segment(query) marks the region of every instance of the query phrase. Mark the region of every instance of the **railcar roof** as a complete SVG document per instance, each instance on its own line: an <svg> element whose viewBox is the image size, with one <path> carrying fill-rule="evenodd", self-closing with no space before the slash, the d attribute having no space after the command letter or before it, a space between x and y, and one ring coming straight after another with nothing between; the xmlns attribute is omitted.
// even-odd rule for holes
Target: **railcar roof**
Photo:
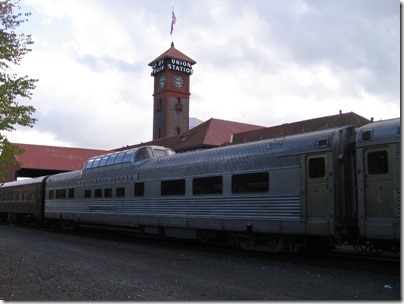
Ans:
<svg viewBox="0 0 404 304"><path fill-rule="evenodd" d="M392 142L400 140L400 129L401 127L400 118L395 118L386 120L374 122L367 124L357 129L356 140L358 146L365 146L370 144L381 143L385 143Z"/></svg>
<svg viewBox="0 0 404 304"><path fill-rule="evenodd" d="M38 177L26 179L14 181L4 183L0 183L0 188L10 187L15 186L27 185L40 183L48 176L41 176L43 177Z"/></svg>
<svg viewBox="0 0 404 304"><path fill-rule="evenodd" d="M328 150L330 149L331 139L332 135L336 132L343 129L349 128L351 126L345 126L336 128L287 136L268 139L241 144L182 153L178 153L172 156L159 159L154 159L140 166L144 168L159 168L164 166L181 165L209 162L222 162L229 158L246 157L257 156L270 153L281 156L283 155L298 154Z"/></svg>

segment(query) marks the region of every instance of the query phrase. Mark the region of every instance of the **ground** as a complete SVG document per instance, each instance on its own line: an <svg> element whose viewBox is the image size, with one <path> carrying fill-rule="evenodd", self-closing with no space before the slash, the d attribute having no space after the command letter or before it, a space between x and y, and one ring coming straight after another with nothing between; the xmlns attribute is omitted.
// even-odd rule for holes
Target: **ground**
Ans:
<svg viewBox="0 0 404 304"><path fill-rule="evenodd" d="M275 300L401 300L400 277L400 270L367 270L345 266L326 265L328 263L316 263L316 259L303 260L298 257L246 252L229 248L203 247L194 243L137 238L132 239L89 233L68 233L59 231L17 226L0 225L0 299L8 301L115 301L150 300L154 301L167 300L173 301L256 300L264 301Z"/></svg>

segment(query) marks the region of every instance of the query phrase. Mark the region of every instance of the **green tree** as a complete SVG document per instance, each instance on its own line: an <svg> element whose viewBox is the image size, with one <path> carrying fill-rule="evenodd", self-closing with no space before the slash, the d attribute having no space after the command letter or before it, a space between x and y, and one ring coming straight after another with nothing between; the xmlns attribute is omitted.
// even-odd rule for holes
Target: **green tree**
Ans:
<svg viewBox="0 0 404 304"><path fill-rule="evenodd" d="M0 131L14 131L16 126L33 127L36 121L32 116L35 111L35 107L28 105L23 105L19 103L24 98L31 99L32 91L35 87L36 79L31 79L27 76L19 76L12 72L14 67L19 65L24 56L32 50L28 47L33 44L31 37L32 36L14 32L20 25L28 20L29 13L22 14L20 11L19 0L5 0L0 2ZM20 148L10 143L5 136L0 134L0 181L6 178L9 166L13 164L18 165L17 160L12 156L22 152Z"/></svg>

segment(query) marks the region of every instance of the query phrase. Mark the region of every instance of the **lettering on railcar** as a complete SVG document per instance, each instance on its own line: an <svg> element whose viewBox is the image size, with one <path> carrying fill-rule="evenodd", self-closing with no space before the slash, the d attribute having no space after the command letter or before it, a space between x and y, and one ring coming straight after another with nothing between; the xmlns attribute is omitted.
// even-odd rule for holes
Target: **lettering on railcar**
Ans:
<svg viewBox="0 0 404 304"><path fill-rule="evenodd" d="M122 175L110 177L102 177L96 178L86 179L79 181L78 180L78 185L103 184L117 182L133 181L137 180L138 176L137 174L129 174L127 175Z"/></svg>
<svg viewBox="0 0 404 304"><path fill-rule="evenodd" d="M268 149L280 146L285 142L285 139L284 138L278 139L274 138L273 141L269 142L267 145L267 147Z"/></svg>

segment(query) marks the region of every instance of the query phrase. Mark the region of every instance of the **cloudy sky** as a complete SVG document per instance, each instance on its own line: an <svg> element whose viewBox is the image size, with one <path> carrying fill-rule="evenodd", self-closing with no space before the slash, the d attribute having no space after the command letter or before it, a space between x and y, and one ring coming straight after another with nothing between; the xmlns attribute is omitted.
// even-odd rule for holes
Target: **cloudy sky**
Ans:
<svg viewBox="0 0 404 304"><path fill-rule="evenodd" d="M216 118L266 126L275 125L351 111L369 119L386 119L400 116L400 2L396 0L176 0L169 1L154 0L21 0L22 12L32 12L28 22L22 25L19 30L32 36L35 43L16 72L39 80L31 100L23 100L36 108L35 117L39 120L33 128L19 128L7 136L13 142L104 149L110 149L152 140L152 106L153 80L149 63L169 48L173 39L176 48L196 61L191 79L190 116L205 120ZM171 13L173 7L178 20L170 36Z"/></svg>

